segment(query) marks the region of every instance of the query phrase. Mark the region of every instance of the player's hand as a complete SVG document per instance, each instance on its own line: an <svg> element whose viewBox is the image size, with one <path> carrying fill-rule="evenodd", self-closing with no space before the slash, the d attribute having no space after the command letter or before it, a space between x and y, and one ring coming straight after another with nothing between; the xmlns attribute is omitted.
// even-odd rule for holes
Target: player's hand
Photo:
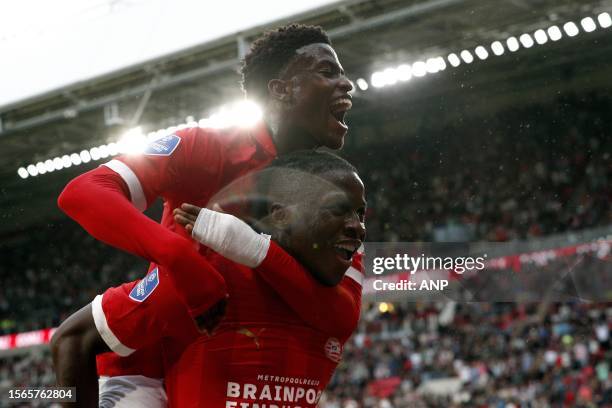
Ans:
<svg viewBox="0 0 612 408"><path fill-rule="evenodd" d="M173 212L174 218L177 223L185 227L186 230L191 233L193 229L194 224L201 210L201 207L186 203L183 203L180 208L175 208Z"/></svg>
<svg viewBox="0 0 612 408"><path fill-rule="evenodd" d="M204 313L194 318L200 332L206 333L210 336L213 335L215 329L218 325L222 319L224 317L227 305L227 297L219 301Z"/></svg>

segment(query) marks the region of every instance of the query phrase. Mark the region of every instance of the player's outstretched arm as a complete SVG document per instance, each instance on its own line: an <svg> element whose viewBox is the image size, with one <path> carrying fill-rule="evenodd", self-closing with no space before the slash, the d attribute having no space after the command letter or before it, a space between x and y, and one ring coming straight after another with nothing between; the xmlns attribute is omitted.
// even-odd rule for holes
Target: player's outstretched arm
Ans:
<svg viewBox="0 0 612 408"><path fill-rule="evenodd" d="M80 224L95 238L126 251L166 267L171 271L182 271L171 276L177 291L189 308L192 315L197 316L226 296L225 283L221 275L207 266L190 241L170 231L141 213L131 202L128 188L119 174L103 166L77 177L68 184L58 199L59 207Z"/></svg>
<svg viewBox="0 0 612 408"><path fill-rule="evenodd" d="M96 368L96 355L110 350L106 345L96 328L92 314L92 308L90 303L72 315L62 323L51 339L51 347L54 367L58 386L67 387L76 387L76 404L66 402L65 406L98 407L98 380Z"/></svg>
<svg viewBox="0 0 612 408"><path fill-rule="evenodd" d="M361 307L361 285L345 276L339 285L331 287L323 285L316 280L307 269L275 242L271 241L266 256L260 265L255 269L263 278L303 320L312 326L326 333L332 334L339 338L348 338L356 328L359 320Z"/></svg>
<svg viewBox="0 0 612 408"><path fill-rule="evenodd" d="M361 284L350 282L350 278L345 278L340 285L333 287L323 285L314 279L310 272L282 248L266 236L257 233L243 221L232 215L204 209L188 204L183 204L180 209L175 210L175 220L191 232L195 239L232 261L254 268L264 279L307 324L327 333L332 333L339 337L349 336L356 326L359 319L361 300Z"/></svg>

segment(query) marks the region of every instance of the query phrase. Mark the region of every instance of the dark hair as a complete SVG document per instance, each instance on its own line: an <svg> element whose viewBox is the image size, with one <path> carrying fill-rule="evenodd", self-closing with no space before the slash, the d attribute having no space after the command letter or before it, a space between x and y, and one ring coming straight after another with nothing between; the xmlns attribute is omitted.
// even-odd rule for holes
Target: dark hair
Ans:
<svg viewBox="0 0 612 408"><path fill-rule="evenodd" d="M243 90L251 97L261 100L265 100L268 94L267 84L272 79L277 77L295 55L296 50L306 45L317 43L331 44L327 35L320 26L315 26L299 24L291 24L266 32L253 43L249 52L245 57L241 69Z"/></svg>
<svg viewBox="0 0 612 408"><path fill-rule="evenodd" d="M321 188L327 188L322 180L324 176L332 172L347 173L357 172L354 166L347 161L334 154L325 151L309 150L303 150L290 153L276 159L267 167L255 173L255 193L251 198L250 206L252 215L256 218L263 218L268 212L271 204L278 199L285 203L316 199L321 193Z"/></svg>
<svg viewBox="0 0 612 408"><path fill-rule="evenodd" d="M357 172L356 168L346 160L330 152L319 150L300 150L282 156L272 161L267 168L278 168L291 169L314 175L320 175L329 172L334 171Z"/></svg>

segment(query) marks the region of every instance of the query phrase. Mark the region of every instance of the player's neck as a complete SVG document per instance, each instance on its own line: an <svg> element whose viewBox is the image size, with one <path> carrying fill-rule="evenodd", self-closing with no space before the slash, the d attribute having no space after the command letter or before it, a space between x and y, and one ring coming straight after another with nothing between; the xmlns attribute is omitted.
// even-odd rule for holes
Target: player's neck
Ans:
<svg viewBox="0 0 612 408"><path fill-rule="evenodd" d="M272 136L278 155L286 154L295 151L308 149L312 149L317 147L310 135L298 129L286 129L288 130L279 129L279 131L275 133L273 131Z"/></svg>
<svg viewBox="0 0 612 408"><path fill-rule="evenodd" d="M290 125L281 121L272 120L267 122L278 156L295 151L315 148L317 147L311 135L303 130Z"/></svg>

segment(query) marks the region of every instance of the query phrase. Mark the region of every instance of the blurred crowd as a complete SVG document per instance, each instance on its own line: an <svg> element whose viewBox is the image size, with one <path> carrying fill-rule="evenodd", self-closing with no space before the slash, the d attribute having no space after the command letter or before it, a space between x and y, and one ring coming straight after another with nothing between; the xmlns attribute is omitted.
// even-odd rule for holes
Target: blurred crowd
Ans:
<svg viewBox="0 0 612 408"><path fill-rule="evenodd" d="M66 222L58 225L50 224L28 234L26 244L0 246L0 276L2 276L2 290L0 290L0 335L56 326L70 314L88 303L104 288L136 279L146 272L146 263L138 258L124 254L97 241L72 222Z"/></svg>
<svg viewBox="0 0 612 408"><path fill-rule="evenodd" d="M566 96L554 103L513 108L488 117L468 118L445 125L444 129L423 125L417 136L400 139L402 143L385 143L345 149L343 154L358 167L367 187L369 209L367 215L368 241L505 241L532 238L556 233L612 224L612 136L611 99L596 93L582 96ZM0 244L0 275L7 290L0 291L0 334L56 325L68 314L90 301L102 288L138 278L146 269L146 263L96 241L71 221L63 220L24 233L24 242Z"/></svg>
<svg viewBox="0 0 612 408"><path fill-rule="evenodd" d="M554 103L520 106L485 117L462 117L444 126L424 122L415 136L395 138L393 143L376 143L364 149L347 149L348 159L358 167L367 189L369 209L367 216L368 237L369 241L506 241L529 238L612 223L612 105L609 97L596 93L588 95L565 96Z"/></svg>
<svg viewBox="0 0 612 408"><path fill-rule="evenodd" d="M612 327L612 304L542 303L430 303L385 304L385 313L380 304L365 305L359 329L346 345L342 361L320 403L320 408L480 407L504 408L517 407L603 407L612 405L612 357L610 331ZM52 385L54 380L49 351L38 349L32 353L0 359L0 392L10 387Z"/></svg>
<svg viewBox="0 0 612 408"><path fill-rule="evenodd" d="M455 304L414 303L402 306L387 305L388 311L381 314L375 304L363 313L360 328L346 347L343 359L321 403L320 408L375 408L436 406L445 407L599 407L612 405L612 375L609 370L612 359L610 332L612 325L612 304L473 303Z"/></svg>
<svg viewBox="0 0 612 408"><path fill-rule="evenodd" d="M444 129L424 125L417 136L392 139L398 142L347 148L343 154L358 167L367 187L368 199L367 225L369 241L504 241L521 240L612 224L612 136L611 100L594 94L565 97L552 104L514 108L486 118L467 118L445 125ZM364 311L359 330L346 347L344 358L320 406L324 408L451 406L568 406L588 407L612 405L612 378L610 374L610 328L612 324L612 304L528 304L490 303L454 304L414 303L406 305L392 305L384 314L374 305ZM143 276L147 263L96 241L73 222L65 220L23 232L21 239L0 244L2 287L0 294L0 335L55 326L107 287ZM0 391L8 386L52 384L48 350L38 353L0 358Z"/></svg>

